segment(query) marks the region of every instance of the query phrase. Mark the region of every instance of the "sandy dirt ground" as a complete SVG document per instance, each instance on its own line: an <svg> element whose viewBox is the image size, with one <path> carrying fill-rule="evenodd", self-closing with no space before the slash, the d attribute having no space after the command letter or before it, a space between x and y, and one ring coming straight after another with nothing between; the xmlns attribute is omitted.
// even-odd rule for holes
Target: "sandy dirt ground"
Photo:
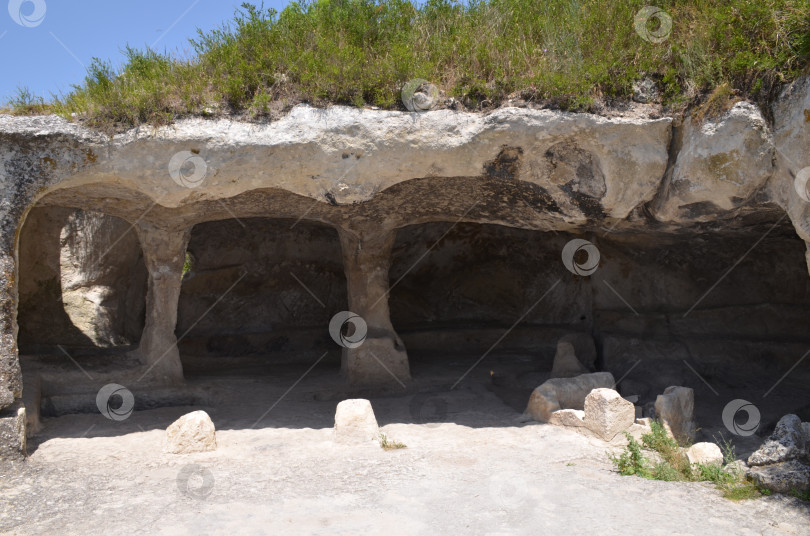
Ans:
<svg viewBox="0 0 810 536"><path fill-rule="evenodd" d="M727 501L710 484L658 482L616 475L607 457L609 445L562 428L529 422L484 385L466 382L451 392L391 395L370 398L384 434L408 448L386 451L373 442L355 448L336 444L332 438L334 410L342 395L323 396L324 373L315 372L284 396L296 378L221 378L204 382L216 402L205 408L176 407L137 411L124 421L111 421L98 414L77 414L45 419L43 430L29 444L30 457L21 465L0 465L0 534L29 535L51 534L90 535L123 534L196 535L209 534L426 535L535 535L539 534L662 535L722 534L745 535L810 535L810 506L796 499L777 495L744 502ZM175 418L194 409L206 409L217 426L217 451L178 456L163 452L165 429Z"/></svg>

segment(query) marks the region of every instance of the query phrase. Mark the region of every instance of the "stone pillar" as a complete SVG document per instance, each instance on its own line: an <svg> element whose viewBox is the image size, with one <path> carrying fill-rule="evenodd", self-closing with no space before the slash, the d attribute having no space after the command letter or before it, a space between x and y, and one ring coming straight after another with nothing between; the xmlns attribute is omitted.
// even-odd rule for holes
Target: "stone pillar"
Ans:
<svg viewBox="0 0 810 536"><path fill-rule="evenodd" d="M22 379L16 343L17 325L17 278L18 272L14 254L13 235L5 235L0 238L2 249L0 253L0 462L20 459L26 454L25 429L25 411L21 400L22 392Z"/></svg>
<svg viewBox="0 0 810 536"><path fill-rule="evenodd" d="M357 348L343 348L342 371L353 385L372 387L389 386L402 386L410 380L410 372L405 346L395 331L390 320L388 298L389 284L388 275L392 248L396 235L395 231L339 229L350 311L364 318L368 328L366 339Z"/></svg>
<svg viewBox="0 0 810 536"><path fill-rule="evenodd" d="M139 346L139 351L148 370L147 377L154 381L165 383L177 383L183 381L183 375L175 333L183 265L191 229L179 230L172 230L160 228L148 223L139 223L136 227L148 272L148 284L145 323Z"/></svg>

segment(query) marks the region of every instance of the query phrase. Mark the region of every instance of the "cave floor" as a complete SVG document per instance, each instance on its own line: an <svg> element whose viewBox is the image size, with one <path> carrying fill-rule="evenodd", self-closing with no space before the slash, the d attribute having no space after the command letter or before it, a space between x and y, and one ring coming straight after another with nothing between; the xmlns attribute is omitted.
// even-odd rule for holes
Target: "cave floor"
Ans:
<svg viewBox="0 0 810 536"><path fill-rule="evenodd" d="M725 499L710 484L658 482L616 475L606 455L619 447L557 427L525 421L515 404L523 394L497 358L474 369L452 392L446 384L470 366L470 359L430 366L414 364L414 384L418 387L370 397L382 432L408 448L384 451L376 443L350 448L331 441L335 405L349 394L339 388L334 365L320 365L298 381L306 367L280 367L273 376L263 374L195 375L187 381L193 388L208 392L208 405L137 410L124 421L110 421L98 413L73 414L43 419L44 428L29 441L29 459L15 466L0 466L0 533L5 534L347 534L592 534L809 534L810 505L780 494L738 503ZM217 451L185 455L163 454L164 429L178 417L194 409L206 409L217 426ZM715 395L695 389L698 402L705 400ZM751 447L743 441L737 451L744 456ZM715 433L710 425L702 433Z"/></svg>

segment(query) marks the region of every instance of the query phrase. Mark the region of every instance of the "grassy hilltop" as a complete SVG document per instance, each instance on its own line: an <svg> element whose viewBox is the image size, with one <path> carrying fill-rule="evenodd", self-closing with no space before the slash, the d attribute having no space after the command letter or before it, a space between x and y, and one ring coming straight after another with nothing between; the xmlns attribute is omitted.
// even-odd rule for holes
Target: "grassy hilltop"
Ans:
<svg viewBox="0 0 810 536"><path fill-rule="evenodd" d="M427 79L470 109L496 106L509 96L571 110L588 110L594 102L631 98L634 80L646 78L656 81L662 104L675 110L700 102L713 90L715 97L745 97L761 103L772 101L780 85L804 73L810 53L810 2L806 0L661 0L654 3L664 12L637 23L644 0L428 0L417 4L404 0L306 0L292 3L280 13L247 3L222 27L190 39L190 57L177 57L166 52L126 48L126 63L119 67L95 58L84 81L67 94L44 99L21 89L11 103L14 113L54 112L101 127L124 127L143 123L164 124L182 116L238 114L257 119L304 101L318 105L333 103L400 108L399 93L404 82L416 77Z"/></svg>

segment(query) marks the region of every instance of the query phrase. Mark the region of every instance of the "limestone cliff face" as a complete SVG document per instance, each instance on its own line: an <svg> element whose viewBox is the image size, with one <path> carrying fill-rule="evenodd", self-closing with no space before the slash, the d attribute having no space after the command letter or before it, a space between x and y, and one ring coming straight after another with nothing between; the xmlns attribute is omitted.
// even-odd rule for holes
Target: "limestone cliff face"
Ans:
<svg viewBox="0 0 810 536"><path fill-rule="evenodd" d="M392 328L388 307L388 268L397 230L415 224L453 222L496 224L515 228L574 233L607 228L626 233L656 233L657 237L709 231L742 229L787 217L803 240L810 241L809 205L796 179L809 164L810 82L803 80L786 89L773 111L774 123L769 124L754 104L740 102L720 117L703 122L616 114L612 117L520 108L502 108L486 115L443 110L419 114L337 107L318 109L299 105L281 120L268 124L247 124L229 120L188 119L163 128L142 127L110 138L55 117L0 117L0 386L20 398L22 388L17 353L18 299L31 294L19 286L18 238L27 216L33 228L37 209L82 210L117 219L115 225L135 229L128 239L141 245L145 270L137 266L139 255L134 242L127 247L129 272L112 274L80 260L90 241L111 243L110 226L75 219L62 238L65 258L50 258L31 270L60 270L65 309L77 311L74 325L97 334L95 344L139 341L145 362L160 375L178 377L177 366L163 366L177 358L173 349L178 300L182 303L179 322L190 327L195 296L180 299L183 257L193 225L216 220L259 217L332 226L339 236L349 305L369 318L370 345L404 376L408 374L401 340ZM123 276L148 289L143 337L137 320L123 319L113 311L127 297L115 294ZM364 362L368 356L350 352L347 363ZM220 259L206 259L209 264L227 270ZM327 273L341 283L332 266Z"/></svg>

